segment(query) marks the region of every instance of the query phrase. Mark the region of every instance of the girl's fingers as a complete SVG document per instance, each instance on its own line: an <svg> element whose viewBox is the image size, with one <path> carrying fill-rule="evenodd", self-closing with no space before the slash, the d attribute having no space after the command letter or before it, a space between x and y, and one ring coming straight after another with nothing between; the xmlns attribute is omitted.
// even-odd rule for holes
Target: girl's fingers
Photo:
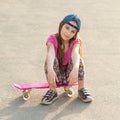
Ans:
<svg viewBox="0 0 120 120"><path fill-rule="evenodd" d="M72 79L69 79L68 84L70 87L73 83Z"/></svg>
<svg viewBox="0 0 120 120"><path fill-rule="evenodd" d="M70 83L69 82L68 86L72 86L74 84Z"/></svg>
<svg viewBox="0 0 120 120"><path fill-rule="evenodd" d="M68 77L67 81L69 84L70 80L70 77Z"/></svg>
<svg viewBox="0 0 120 120"><path fill-rule="evenodd" d="M59 82L57 75L55 78L56 82Z"/></svg>

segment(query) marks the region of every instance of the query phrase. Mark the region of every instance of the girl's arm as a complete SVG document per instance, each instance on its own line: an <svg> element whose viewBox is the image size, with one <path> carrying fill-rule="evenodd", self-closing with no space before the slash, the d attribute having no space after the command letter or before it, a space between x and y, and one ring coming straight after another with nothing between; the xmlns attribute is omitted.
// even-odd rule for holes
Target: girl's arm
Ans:
<svg viewBox="0 0 120 120"><path fill-rule="evenodd" d="M78 69L79 67L80 58L79 49L80 45L78 44L77 44L73 47L72 54L72 59L73 65L73 69L76 68Z"/></svg>
<svg viewBox="0 0 120 120"><path fill-rule="evenodd" d="M55 53L53 44L48 42L47 45L47 72L48 70L47 75L49 86L51 90L55 90L56 86L56 81L58 81L58 79L55 72L53 68L55 56Z"/></svg>
<svg viewBox="0 0 120 120"><path fill-rule="evenodd" d="M55 53L53 44L49 42L47 44L47 65L48 69L47 67L48 70L53 70L53 66L55 57Z"/></svg>
<svg viewBox="0 0 120 120"><path fill-rule="evenodd" d="M72 57L71 55L72 58L73 68L69 75L68 80L68 82L70 86L74 83L78 81L78 72L80 59L79 50L80 45L78 44L76 44L73 49L72 52Z"/></svg>

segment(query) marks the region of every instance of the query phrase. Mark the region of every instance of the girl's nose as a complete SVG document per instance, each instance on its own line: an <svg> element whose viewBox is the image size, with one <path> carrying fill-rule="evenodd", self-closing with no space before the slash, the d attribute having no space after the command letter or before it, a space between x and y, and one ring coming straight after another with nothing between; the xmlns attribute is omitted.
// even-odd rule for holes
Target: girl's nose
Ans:
<svg viewBox="0 0 120 120"><path fill-rule="evenodd" d="M70 31L67 31L68 36L70 33Z"/></svg>

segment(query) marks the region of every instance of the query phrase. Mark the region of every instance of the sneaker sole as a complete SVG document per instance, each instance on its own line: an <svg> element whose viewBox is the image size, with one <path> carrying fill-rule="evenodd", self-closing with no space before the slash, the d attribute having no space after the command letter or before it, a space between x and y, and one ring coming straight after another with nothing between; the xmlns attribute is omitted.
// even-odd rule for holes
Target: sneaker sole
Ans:
<svg viewBox="0 0 120 120"><path fill-rule="evenodd" d="M57 99L59 98L57 97L55 98L50 102L44 101L41 102L41 104L47 105L51 104Z"/></svg>
<svg viewBox="0 0 120 120"><path fill-rule="evenodd" d="M93 101L93 98L91 97L86 98L88 99L82 99L79 95L78 97L79 99L86 103L89 103Z"/></svg>

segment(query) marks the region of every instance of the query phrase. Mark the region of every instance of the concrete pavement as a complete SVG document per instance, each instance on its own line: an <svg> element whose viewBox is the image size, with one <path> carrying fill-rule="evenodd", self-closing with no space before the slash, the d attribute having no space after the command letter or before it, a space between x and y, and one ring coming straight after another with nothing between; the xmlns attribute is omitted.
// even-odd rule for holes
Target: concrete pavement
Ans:
<svg viewBox="0 0 120 120"><path fill-rule="evenodd" d="M0 77L1 81L0 88L0 119L3 120L70 120L114 120L112 119L119 120L120 118L120 101L120 77L119 79L120 72L120 46L120 6L119 8L120 1L118 0L113 1L105 0L97 1L99 0L91 0L93 1L86 0L82 1L78 0L75 1L71 0L30 0L0 0ZM70 98L66 97L63 93L63 89L58 89L59 95L59 99L51 105L47 106L40 105L40 100L46 91L47 90L33 90L31 93L31 99L26 102L22 100L21 96L21 92L13 88L12 85L14 83L32 83L46 81L43 66L45 58L46 52L46 48L45 44L47 37L51 34L56 32L58 28L58 25L62 18L69 13L76 13L81 18L82 24L80 35L83 40L83 57L85 62L86 68L86 80L85 85L90 91L95 99L92 103L88 104L83 103L77 99L77 87L74 88L76 92L74 97Z"/></svg>

